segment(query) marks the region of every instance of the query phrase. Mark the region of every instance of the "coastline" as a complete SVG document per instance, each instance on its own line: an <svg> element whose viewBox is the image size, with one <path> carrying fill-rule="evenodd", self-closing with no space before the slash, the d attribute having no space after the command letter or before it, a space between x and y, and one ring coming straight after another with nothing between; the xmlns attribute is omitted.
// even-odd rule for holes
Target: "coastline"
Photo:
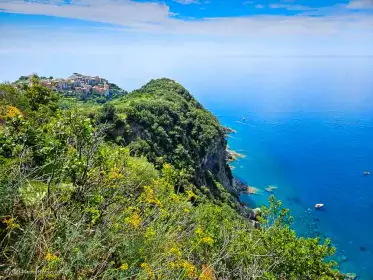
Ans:
<svg viewBox="0 0 373 280"><path fill-rule="evenodd" d="M239 158L231 163L234 177L242 183L236 183L240 192L240 202L252 208L267 205L269 196L275 194L276 198L282 201L283 205L291 211L294 221L291 227L299 236L308 237L318 237L323 240L329 236L337 248L337 252L333 257L339 264L341 271L346 279L369 279L370 265L363 259L363 255L370 254L371 250L370 243L366 241L360 241L348 236L356 233L353 229L346 229L341 233L337 232L335 221L336 210L340 209L338 201L329 201L329 189L322 188L322 184L314 185L312 176L308 177L310 169L320 173L320 161L315 158L320 159L319 151L315 151L316 146L303 147L295 156L288 154L289 149L283 149L288 147L289 139L286 133L293 132L290 126L279 127L277 123L268 123L267 120L255 119L250 127L236 123L235 118L229 115L228 117L222 116L221 122L234 128L237 132L237 136L228 138L228 144L233 151L250 151L245 160ZM361 170L368 170L369 166L353 172L354 181L358 180L361 185L372 179L368 176L362 176ZM335 187L339 181L326 179L331 177L330 172L319 180ZM258 195L247 193L247 187L252 185L257 186L263 191ZM327 207L320 211L314 210L314 204L321 201ZM280 137L277 129L289 129ZM307 163L300 161L300 156L310 159ZM304 165L310 166L310 168L299 168L299 161ZM291 147L301 147L294 141ZM297 118L290 125L298 125ZM289 164L293 169L289 169L284 163ZM326 163L322 161L323 171ZM358 264L365 264L365 269ZM317 191L311 191L315 186ZM309 178L306 182L303 178Z"/></svg>

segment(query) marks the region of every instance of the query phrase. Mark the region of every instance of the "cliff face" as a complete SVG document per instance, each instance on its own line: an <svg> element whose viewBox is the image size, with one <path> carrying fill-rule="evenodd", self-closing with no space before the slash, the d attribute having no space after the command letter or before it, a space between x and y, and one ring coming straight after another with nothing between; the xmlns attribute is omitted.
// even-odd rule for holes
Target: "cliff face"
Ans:
<svg viewBox="0 0 373 280"><path fill-rule="evenodd" d="M205 156L201 160L200 167L200 171L197 176L197 182L199 186L205 185L209 185L209 180L207 180L206 172L210 171L219 182L219 183L223 185L225 189L232 193L236 193L234 186L232 173L227 161L228 156L226 142L226 141L223 137L218 138L209 146Z"/></svg>

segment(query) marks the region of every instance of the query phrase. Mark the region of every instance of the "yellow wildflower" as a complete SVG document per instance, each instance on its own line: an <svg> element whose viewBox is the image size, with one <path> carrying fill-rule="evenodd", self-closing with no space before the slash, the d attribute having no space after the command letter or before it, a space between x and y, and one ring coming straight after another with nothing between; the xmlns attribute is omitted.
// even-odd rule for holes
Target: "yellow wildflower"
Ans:
<svg viewBox="0 0 373 280"><path fill-rule="evenodd" d="M212 246L214 242L214 241L211 237L207 236L208 237L204 237L201 239L202 243L208 244L208 245Z"/></svg>
<svg viewBox="0 0 373 280"><path fill-rule="evenodd" d="M197 273L197 270L195 266L191 263L186 260L181 259L177 261L170 262L169 265L171 269L183 269L188 277L192 278L196 277Z"/></svg>
<svg viewBox="0 0 373 280"><path fill-rule="evenodd" d="M182 264L184 269L185 270L187 275L189 276L187 277L195 277L196 275L197 270L195 266L189 262L185 260L184 260Z"/></svg>
<svg viewBox="0 0 373 280"><path fill-rule="evenodd" d="M193 192L193 191L188 190L186 193L188 197L189 200L197 198L196 197L196 196Z"/></svg>
<svg viewBox="0 0 373 280"><path fill-rule="evenodd" d="M23 113L17 108L12 106L4 106L0 112L0 120L6 120L8 118L13 118L17 116L19 117L23 117Z"/></svg>
<svg viewBox="0 0 373 280"><path fill-rule="evenodd" d="M120 268L120 269L124 271L128 270L129 267L127 263L125 263L121 265Z"/></svg>
<svg viewBox="0 0 373 280"><path fill-rule="evenodd" d="M145 200L146 203L152 203L154 199L154 190L150 187L148 186L144 188Z"/></svg>
<svg viewBox="0 0 373 280"><path fill-rule="evenodd" d="M170 249L169 251L171 255L176 255L174 256L180 257L182 254L181 250L177 245L175 242Z"/></svg>
<svg viewBox="0 0 373 280"><path fill-rule="evenodd" d="M198 235L202 235L203 233L203 231L201 227L199 226L198 226L195 231L196 234Z"/></svg>
<svg viewBox="0 0 373 280"><path fill-rule="evenodd" d="M146 263L142 263L141 265L141 269L142 267L146 272L148 276L148 279L153 279L151 280L155 279L155 276L150 266L148 266L150 265Z"/></svg>
<svg viewBox="0 0 373 280"><path fill-rule="evenodd" d="M184 208L184 213L190 213L190 210L188 208Z"/></svg>
<svg viewBox="0 0 373 280"><path fill-rule="evenodd" d="M145 202L151 204L161 205L161 203L158 199L154 197L154 189L150 187L145 187L144 191L145 197Z"/></svg>
<svg viewBox="0 0 373 280"><path fill-rule="evenodd" d="M174 193L172 193L169 198L171 201L178 202L180 201L180 196Z"/></svg>
<svg viewBox="0 0 373 280"><path fill-rule="evenodd" d="M60 260L56 255L52 254L51 254L49 251L45 257L45 261L46 260L49 262L59 261Z"/></svg>
<svg viewBox="0 0 373 280"><path fill-rule="evenodd" d="M11 219L5 219L3 222L7 225L7 229L11 230L20 229L20 225L16 223L15 224L15 219L13 218L9 218Z"/></svg>
<svg viewBox="0 0 373 280"><path fill-rule="evenodd" d="M199 277L199 280L214 280L216 279L215 276L213 269L212 270L211 266L208 266L204 264L202 266L202 272Z"/></svg>
<svg viewBox="0 0 373 280"><path fill-rule="evenodd" d="M137 212L136 212L131 215L131 216L126 218L125 221L125 222L129 224L135 228L139 228L138 227L141 223L141 218Z"/></svg>
<svg viewBox="0 0 373 280"><path fill-rule="evenodd" d="M140 265L142 269L143 267L144 269L148 268L149 265L147 263L143 263Z"/></svg>
<svg viewBox="0 0 373 280"><path fill-rule="evenodd" d="M161 216L162 218L166 218L170 216L170 214L165 210L161 208L160 211L161 209Z"/></svg>
<svg viewBox="0 0 373 280"><path fill-rule="evenodd" d="M172 269L176 268L176 263L172 261L172 262L169 263L170 268Z"/></svg>
<svg viewBox="0 0 373 280"><path fill-rule="evenodd" d="M146 239L153 239L155 236L155 232L153 228L152 227L148 227L146 230L145 235L144 235Z"/></svg>
<svg viewBox="0 0 373 280"><path fill-rule="evenodd" d="M115 167L114 167L110 169L109 175L109 179L120 179L124 177L122 173L121 175L121 170L119 168Z"/></svg>

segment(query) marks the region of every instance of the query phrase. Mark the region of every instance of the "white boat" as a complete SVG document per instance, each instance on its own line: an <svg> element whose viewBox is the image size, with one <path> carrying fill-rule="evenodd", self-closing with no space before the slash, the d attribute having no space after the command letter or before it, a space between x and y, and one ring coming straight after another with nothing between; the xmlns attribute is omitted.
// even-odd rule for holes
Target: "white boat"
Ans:
<svg viewBox="0 0 373 280"><path fill-rule="evenodd" d="M317 209L319 209L323 207L325 205L323 204L316 204L315 207Z"/></svg>

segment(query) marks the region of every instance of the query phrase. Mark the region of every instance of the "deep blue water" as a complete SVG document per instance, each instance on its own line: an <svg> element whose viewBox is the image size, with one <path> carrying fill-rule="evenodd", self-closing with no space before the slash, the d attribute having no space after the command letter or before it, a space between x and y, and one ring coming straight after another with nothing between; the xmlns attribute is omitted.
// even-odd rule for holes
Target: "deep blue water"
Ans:
<svg viewBox="0 0 373 280"><path fill-rule="evenodd" d="M295 219L294 227L299 235L312 236L320 235L330 237L338 249L336 258L342 259L344 255L346 260L341 262L341 271L358 273L359 279L373 279L373 76L373 58L285 58L281 59L261 59L232 61L224 70L210 70L205 80L190 84L190 89L205 106L218 116L221 123L238 131L227 140L232 149L247 155L235 163L234 175L262 191L259 195L244 195L240 198L252 206L258 206L267 202L269 194L263 189L269 185L275 185L279 188L273 192L290 209ZM325 203L324 209L318 211L313 208L316 203ZM372 175L363 177L363 171L371 171ZM232 71L238 64L239 70ZM243 117L247 118L245 122L240 122Z"/></svg>

